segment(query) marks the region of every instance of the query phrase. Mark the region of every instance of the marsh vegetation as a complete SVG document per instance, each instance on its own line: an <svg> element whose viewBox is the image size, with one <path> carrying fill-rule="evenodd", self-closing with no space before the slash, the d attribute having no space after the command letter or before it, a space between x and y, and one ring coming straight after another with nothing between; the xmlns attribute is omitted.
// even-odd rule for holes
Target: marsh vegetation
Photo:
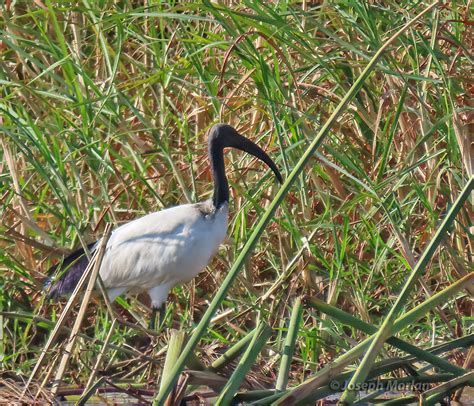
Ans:
<svg viewBox="0 0 474 406"><path fill-rule="evenodd" d="M131 396L164 402L178 378L182 388L171 393L172 398L191 399L193 390L227 405L231 399L262 404L312 403L334 392L331 381L356 383L376 379L428 381L432 388L423 393L407 393L406 403L420 398L431 405L474 381L468 369L472 362L473 224L473 190L472 104L469 95L473 40L468 1L439 3L414 20L430 3L337 1L315 2L209 2L105 1L47 2L6 1L2 6L0 76L1 101L0 198L0 400L19 398L30 378L24 399L47 399L54 393L86 398L101 390L125 390ZM280 189L269 172L245 155L227 154L227 173L232 191L228 238L208 268L187 285L176 287L169 297L164 329L159 335L146 330L150 311L146 297L118 298L115 317L101 298L92 296L81 313L78 301L62 319L68 300L47 301L43 285L48 269L71 250L98 238L105 230L161 208L210 198L212 191L206 148L206 132L216 122L228 122L264 148L280 166L286 182ZM65 347L74 337L71 353L62 369ZM351 403L354 393L346 392L343 399ZM367 396L380 400L384 394L375 392ZM51 386L54 377L61 379L61 386ZM83 322L73 326L79 314Z"/></svg>

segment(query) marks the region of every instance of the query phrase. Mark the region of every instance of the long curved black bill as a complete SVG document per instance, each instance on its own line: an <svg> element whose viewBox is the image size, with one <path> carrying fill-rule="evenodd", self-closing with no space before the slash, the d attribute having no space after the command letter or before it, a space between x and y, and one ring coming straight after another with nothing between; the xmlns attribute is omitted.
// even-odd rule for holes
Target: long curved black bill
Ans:
<svg viewBox="0 0 474 406"><path fill-rule="evenodd" d="M282 176L273 160L257 145L253 142L245 137L239 134L233 127L223 124L219 125L220 134L224 135L221 140L223 147L230 147L238 149L248 153L252 155L265 163L270 168L271 168L279 182L283 184L283 180Z"/></svg>

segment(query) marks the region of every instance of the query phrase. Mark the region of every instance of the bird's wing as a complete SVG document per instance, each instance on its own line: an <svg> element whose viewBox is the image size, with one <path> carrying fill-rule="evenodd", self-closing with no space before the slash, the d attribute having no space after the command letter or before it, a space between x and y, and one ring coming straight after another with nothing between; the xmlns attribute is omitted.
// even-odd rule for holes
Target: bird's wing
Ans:
<svg viewBox="0 0 474 406"><path fill-rule="evenodd" d="M101 277L106 287L130 286L139 277L144 278L148 274L152 275L156 269L152 269L154 261L160 258L173 258L176 254L177 245L181 234L185 227L189 227L202 216L197 205L189 204L174 207L152 213L123 225L113 231L107 244L100 272ZM83 248L73 252L59 264L50 268L48 274L53 275L59 268L68 270L55 282L50 276L45 284L49 289L48 297L54 298L72 292L86 269L89 262ZM89 251L93 252L101 240L88 245Z"/></svg>
<svg viewBox="0 0 474 406"><path fill-rule="evenodd" d="M203 216L196 205L182 205L148 215L126 224L115 231L109 241L100 272L101 277L106 287L140 287L144 289L163 283L177 281L179 271L177 267L192 243L193 236L187 233Z"/></svg>

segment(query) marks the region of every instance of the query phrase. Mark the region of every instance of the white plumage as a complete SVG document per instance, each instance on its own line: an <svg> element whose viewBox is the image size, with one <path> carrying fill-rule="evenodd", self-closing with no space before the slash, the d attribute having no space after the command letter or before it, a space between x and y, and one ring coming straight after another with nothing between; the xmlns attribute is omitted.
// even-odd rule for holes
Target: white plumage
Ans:
<svg viewBox="0 0 474 406"><path fill-rule="evenodd" d="M217 251L226 234L228 218L229 189L224 167L223 150L227 147L237 148L253 155L267 164L273 171L281 183L282 178L275 164L264 151L251 141L237 133L235 129L225 124L216 124L209 133L208 150L211 170L214 182L213 200L202 203L181 205L150 214L121 226L113 232L107 244L99 273L111 301L123 293L147 291L150 296L154 312L160 307L162 317L165 303L169 290L177 284L189 281L205 268L211 258ZM50 297L55 297L73 291L88 264L84 251L80 249L63 260L63 265L71 265L67 273L51 285ZM98 242L88 246L93 252L98 246ZM57 270L55 265L51 271Z"/></svg>
<svg viewBox="0 0 474 406"><path fill-rule="evenodd" d="M110 300L115 300L116 297L125 292L137 293L143 291L148 291L154 308L160 308L165 301L169 290L177 284L189 281L205 268L212 256L216 253L226 234L228 219L228 203L214 211L210 201L203 204L189 204L174 207L150 214L119 227L112 234L107 244L100 271L100 275L107 290Z"/></svg>

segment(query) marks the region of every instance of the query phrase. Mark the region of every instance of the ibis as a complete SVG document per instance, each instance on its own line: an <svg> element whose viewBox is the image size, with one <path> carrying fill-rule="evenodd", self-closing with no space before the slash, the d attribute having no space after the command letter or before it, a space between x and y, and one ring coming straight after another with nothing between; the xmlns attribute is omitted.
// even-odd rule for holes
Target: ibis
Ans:
<svg viewBox="0 0 474 406"><path fill-rule="evenodd" d="M124 293L134 293L147 292L151 299L152 311L150 327L154 327L157 311L159 311L159 324L163 321L166 300L169 290L177 285L189 281L205 268L225 238L228 222L229 187L225 172L223 151L227 147L236 148L252 155L265 163L274 173L279 182L282 183L282 177L276 165L268 155L252 141L241 135L231 126L226 124L216 124L210 129L208 137L208 155L214 186L212 199L204 202L180 205L149 214L120 226L113 231L107 243L99 272L99 274L111 302ZM72 292L86 269L89 261L83 248L67 256L60 264L62 268L69 267L56 281L49 283L49 298L55 298ZM92 254L100 245L100 240L87 246ZM56 265L49 270L54 273L60 265Z"/></svg>

